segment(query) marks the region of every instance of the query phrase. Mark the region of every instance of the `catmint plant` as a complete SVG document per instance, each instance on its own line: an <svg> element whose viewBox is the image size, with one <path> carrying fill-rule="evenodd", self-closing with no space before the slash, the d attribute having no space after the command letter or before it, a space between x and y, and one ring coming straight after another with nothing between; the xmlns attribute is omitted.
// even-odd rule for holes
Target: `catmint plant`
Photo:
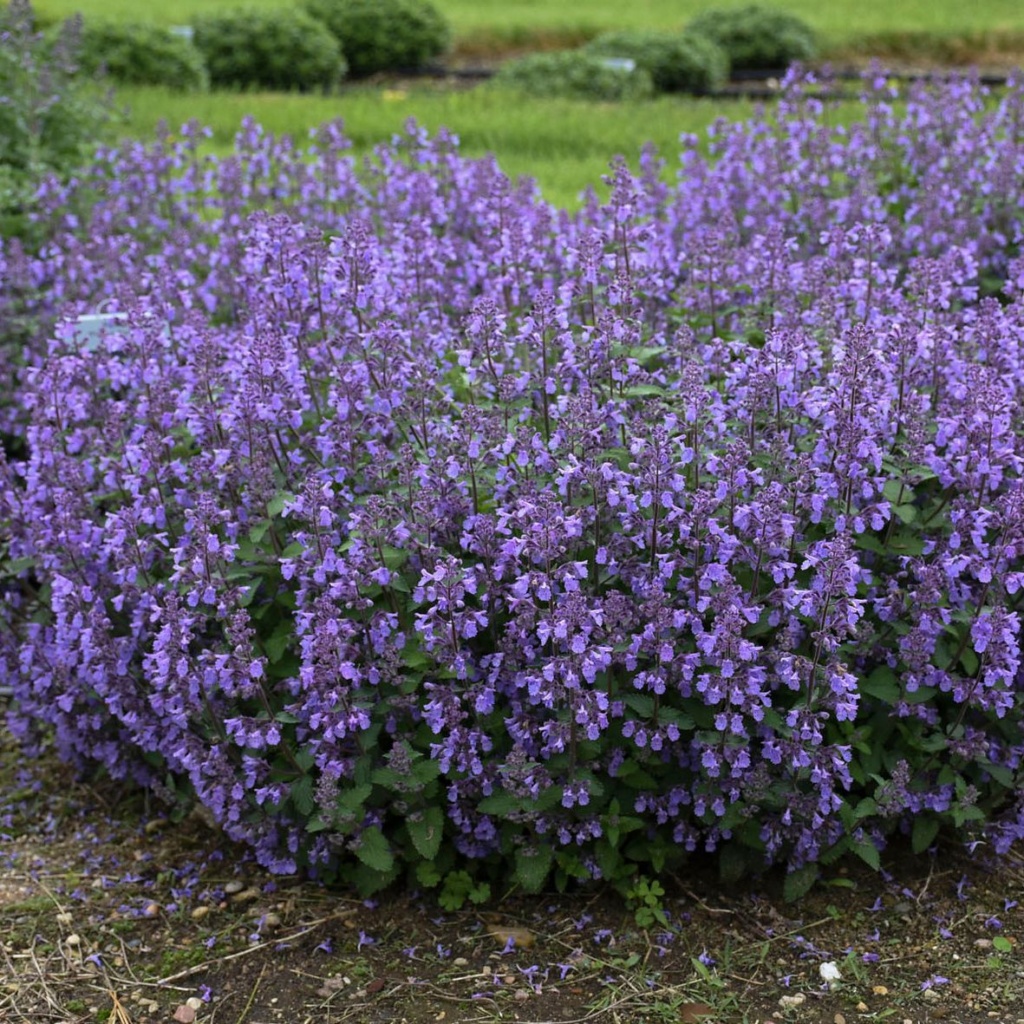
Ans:
<svg viewBox="0 0 1024 1024"><path fill-rule="evenodd" d="M917 83L897 108L887 82L868 76L862 122L830 128L812 81L792 77L774 117L712 129L709 156L685 138L679 177L667 186L648 152L638 175L616 162L607 203L592 194L577 215L551 210L530 183L511 184L493 162L462 159L453 138L411 126L360 169L338 125L321 128L307 151L246 121L230 157L199 157L200 130L101 152L76 183L49 182L39 200L61 226L58 245L6 250L2 315L33 318L4 422L13 442L0 461L0 681L14 691L8 722L28 750L51 741L65 758L147 784L183 806L196 800L272 869L341 877L368 893L401 877L451 894L447 879L513 879L524 888L658 872L694 851L720 851L726 873L786 860L795 895L814 878L816 862L850 852L872 865L896 834L924 851L944 825L1007 850L1023 836L1020 601L1024 589L1022 181L1021 87L990 98L976 82ZM127 325L92 351L78 344L72 319L105 301Z"/></svg>

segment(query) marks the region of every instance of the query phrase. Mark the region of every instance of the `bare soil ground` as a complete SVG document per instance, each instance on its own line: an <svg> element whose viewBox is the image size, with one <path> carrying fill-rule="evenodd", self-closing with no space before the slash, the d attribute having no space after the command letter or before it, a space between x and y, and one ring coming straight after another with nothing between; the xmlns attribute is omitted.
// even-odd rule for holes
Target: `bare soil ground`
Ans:
<svg viewBox="0 0 1024 1024"><path fill-rule="evenodd" d="M994 868L954 843L920 859L889 857L880 875L850 862L826 869L821 883L798 905L781 900L781 873L724 888L706 863L683 876L660 879L667 893L656 902L667 922L641 928L634 907L598 888L529 898L513 893L480 907L445 913L429 895L397 890L370 902L296 878L272 877L196 818L174 825L139 795L107 782L84 783L51 757L27 764L6 734L0 734L0 1020L5 1024L164 1024L257 1024L561 1022L565 1024L689 1024L693 1022L848 1024L864 1021L1024 1024L1024 867L1019 859Z"/></svg>

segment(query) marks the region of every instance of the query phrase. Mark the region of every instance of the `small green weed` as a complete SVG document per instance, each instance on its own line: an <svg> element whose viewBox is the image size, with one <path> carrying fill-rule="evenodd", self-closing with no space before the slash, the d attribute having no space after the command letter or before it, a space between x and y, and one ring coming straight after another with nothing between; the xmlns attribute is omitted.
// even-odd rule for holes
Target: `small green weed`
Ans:
<svg viewBox="0 0 1024 1024"><path fill-rule="evenodd" d="M461 909L467 901L477 905L484 903L491 897L490 885L485 882L475 882L467 871L454 871L446 875L438 896L438 902L443 909L450 911L455 911Z"/></svg>
<svg viewBox="0 0 1024 1024"><path fill-rule="evenodd" d="M647 929L655 925L668 926L669 922L663 905L664 889L659 881L641 875L625 893L627 903L633 911L636 922L639 927Z"/></svg>

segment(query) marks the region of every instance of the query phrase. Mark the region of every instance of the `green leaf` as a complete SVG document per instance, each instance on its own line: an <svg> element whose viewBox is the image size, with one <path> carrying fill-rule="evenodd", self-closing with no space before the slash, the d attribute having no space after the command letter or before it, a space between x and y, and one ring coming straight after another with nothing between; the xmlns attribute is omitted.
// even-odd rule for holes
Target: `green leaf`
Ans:
<svg viewBox="0 0 1024 1024"><path fill-rule="evenodd" d="M553 849L548 846L542 846L529 851L520 848L516 853L516 878L527 893L536 893L540 891L549 873L553 859Z"/></svg>
<svg viewBox="0 0 1024 1024"><path fill-rule="evenodd" d="M383 558L385 567L393 571L397 570L408 562L410 556L408 550L395 548L386 545L383 550Z"/></svg>
<svg viewBox="0 0 1024 1024"><path fill-rule="evenodd" d="M397 866L393 866L385 871L379 870L365 863L356 866L352 876L352 880L360 896L366 898L387 887L397 878L398 872Z"/></svg>
<svg viewBox="0 0 1024 1024"><path fill-rule="evenodd" d="M431 861L436 857L440 847L444 831L444 818L442 810L435 805L424 810L419 817L407 819L406 824L410 837L417 851L424 860Z"/></svg>
<svg viewBox="0 0 1024 1024"><path fill-rule="evenodd" d="M997 765L987 761L983 761L982 764L984 769L994 780L1007 789L1013 789L1017 788L1017 780L1013 770L1002 765Z"/></svg>
<svg viewBox="0 0 1024 1024"><path fill-rule="evenodd" d="M416 866L415 873L417 882L426 888L433 888L440 884L442 876L436 864L432 861L421 861Z"/></svg>
<svg viewBox="0 0 1024 1024"><path fill-rule="evenodd" d="M880 870L880 856L878 850L871 842L856 842L851 844L851 850L856 854L875 871Z"/></svg>
<svg viewBox="0 0 1024 1024"><path fill-rule="evenodd" d="M437 761L430 758L422 758L414 763L412 767L412 774L416 781L424 785L435 780L440 775L440 767Z"/></svg>
<svg viewBox="0 0 1024 1024"><path fill-rule="evenodd" d="M859 684L859 690L863 693L889 704L895 704L900 698L900 688L893 670L886 666L879 666L873 670L869 676Z"/></svg>
<svg viewBox="0 0 1024 1024"><path fill-rule="evenodd" d="M250 528L248 535L249 539L255 544L259 544L270 529L271 524L269 520L263 520L258 522Z"/></svg>
<svg viewBox="0 0 1024 1024"><path fill-rule="evenodd" d="M856 889L857 887L856 883L851 879L844 877L836 877L823 883L831 887L850 889Z"/></svg>
<svg viewBox="0 0 1024 1024"><path fill-rule="evenodd" d="M290 797L294 806L302 817L308 817L312 812L315 806L315 801L313 793L313 780L311 776L305 775L291 785Z"/></svg>
<svg viewBox="0 0 1024 1024"><path fill-rule="evenodd" d="M280 621L271 634L264 642L264 647L268 660L272 663L278 662L287 650L294 636L294 625L290 619Z"/></svg>
<svg viewBox="0 0 1024 1024"><path fill-rule="evenodd" d="M873 799L869 797L861 799L854 811L854 817L857 820L872 816L877 813L877 802Z"/></svg>
<svg viewBox="0 0 1024 1024"><path fill-rule="evenodd" d="M893 507L893 511L898 518L905 524L910 524L916 520L918 513L918 509L912 504L903 504Z"/></svg>
<svg viewBox="0 0 1024 1024"><path fill-rule="evenodd" d="M485 903L490 899L491 891L489 883L485 882L479 882L469 891L468 896L469 901L477 906Z"/></svg>
<svg viewBox="0 0 1024 1024"><path fill-rule="evenodd" d="M267 513L270 518L274 518L280 515L283 511L285 504L289 503L295 500L295 495L289 492L281 491L276 494L268 503L267 508Z"/></svg>
<svg viewBox="0 0 1024 1024"><path fill-rule="evenodd" d="M980 662L978 656L974 650L966 647L960 656L960 662L965 672L969 677L973 677L977 673Z"/></svg>
<svg viewBox="0 0 1024 1024"><path fill-rule="evenodd" d="M641 718L648 719L653 717L654 713L655 703L653 697L644 694L636 693L630 693L623 696L623 703L637 713Z"/></svg>
<svg viewBox="0 0 1024 1024"><path fill-rule="evenodd" d="M35 566L37 559L33 556L14 558L2 565L2 571L0 575L5 576L14 576Z"/></svg>
<svg viewBox="0 0 1024 1024"><path fill-rule="evenodd" d="M661 396L666 393L665 388L654 384L638 384L627 387L623 392L623 396L627 398L637 398Z"/></svg>
<svg viewBox="0 0 1024 1024"><path fill-rule="evenodd" d="M339 794L337 805L340 809L351 812L362 808L372 793L374 787L369 782L343 791Z"/></svg>
<svg viewBox="0 0 1024 1024"><path fill-rule="evenodd" d="M394 869L395 860L387 840L379 828L374 826L362 831L355 852L360 861L372 870L384 874L390 873Z"/></svg>
<svg viewBox="0 0 1024 1024"><path fill-rule="evenodd" d="M999 953L1009 953L1013 951L1013 944L1006 936L996 936L992 941L993 946Z"/></svg>
<svg viewBox="0 0 1024 1024"><path fill-rule="evenodd" d="M818 879L818 867L812 863L787 874L785 879L783 892L785 901L789 903L797 902L809 892Z"/></svg>
<svg viewBox="0 0 1024 1024"><path fill-rule="evenodd" d="M915 854L920 854L931 846L939 831L940 823L937 818L919 814L914 820L912 831L912 848Z"/></svg>
<svg viewBox="0 0 1024 1024"><path fill-rule="evenodd" d="M505 817L511 812L519 811L522 807L522 800L506 791L500 791L482 799L477 806L478 811L484 814Z"/></svg>
<svg viewBox="0 0 1024 1024"><path fill-rule="evenodd" d="M913 492L905 485L901 481L889 479L885 484L883 488L883 495L891 504L902 503L906 500L913 498Z"/></svg>

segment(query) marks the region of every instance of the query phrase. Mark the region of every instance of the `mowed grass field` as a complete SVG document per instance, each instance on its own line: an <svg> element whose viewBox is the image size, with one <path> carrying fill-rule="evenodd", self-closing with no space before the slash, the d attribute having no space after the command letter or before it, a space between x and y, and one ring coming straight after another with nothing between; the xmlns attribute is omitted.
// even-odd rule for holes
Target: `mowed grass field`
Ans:
<svg viewBox="0 0 1024 1024"><path fill-rule="evenodd" d="M291 134L299 141L325 120L343 119L357 155L367 153L401 129L410 116L432 131L444 126L459 136L465 155L494 154L509 177L535 177L549 202L573 208L588 185L601 190L601 179L613 157L621 154L634 165L644 143L653 142L667 162L666 174L674 173L680 133L701 133L717 118L742 119L755 109L751 102L668 97L641 103L610 104L510 96L489 85L467 90L444 90L428 84L406 83L390 88L351 84L332 97L252 93L175 94L172 90L119 88L116 97L126 116L124 132L139 138L151 137L156 124L164 119L173 130L193 117L212 129L211 151L227 151L243 117L250 114L270 132ZM850 54L908 49L965 47L971 52L1002 48L1024 53L1024 0L987 0L971 6L955 0L763 0L799 15L819 31L825 52L841 59ZM433 0L454 26L456 54L467 62L530 49L575 45L605 30L624 26L678 30L696 13L709 7L736 6L749 0L581 0ZM136 0L36 0L36 10L49 19L81 12L88 18L184 25L201 13L244 6L271 8L298 4L298 0L167 0L163 4L141 7Z"/></svg>
<svg viewBox="0 0 1024 1024"><path fill-rule="evenodd" d="M666 174L675 172L680 133L702 133L717 117L736 119L751 115L755 105L747 101L684 100L666 97L640 103L603 104L566 100L532 101L484 86L470 91L351 88L334 97L312 97L283 94L182 94L160 89L120 90L119 101L128 108L128 134L145 139L161 118L173 128L194 117L214 131L209 145L213 152L227 152L244 116L253 115L267 131L305 139L310 130L326 121L341 118L357 155L369 154L375 146L401 132L410 115L432 132L443 126L459 135L461 152L471 157L495 153L503 171L513 179L525 176L537 179L546 200L562 207L575 207L588 184L600 188L611 158L621 153L634 166L644 144L653 142L666 162Z"/></svg>

